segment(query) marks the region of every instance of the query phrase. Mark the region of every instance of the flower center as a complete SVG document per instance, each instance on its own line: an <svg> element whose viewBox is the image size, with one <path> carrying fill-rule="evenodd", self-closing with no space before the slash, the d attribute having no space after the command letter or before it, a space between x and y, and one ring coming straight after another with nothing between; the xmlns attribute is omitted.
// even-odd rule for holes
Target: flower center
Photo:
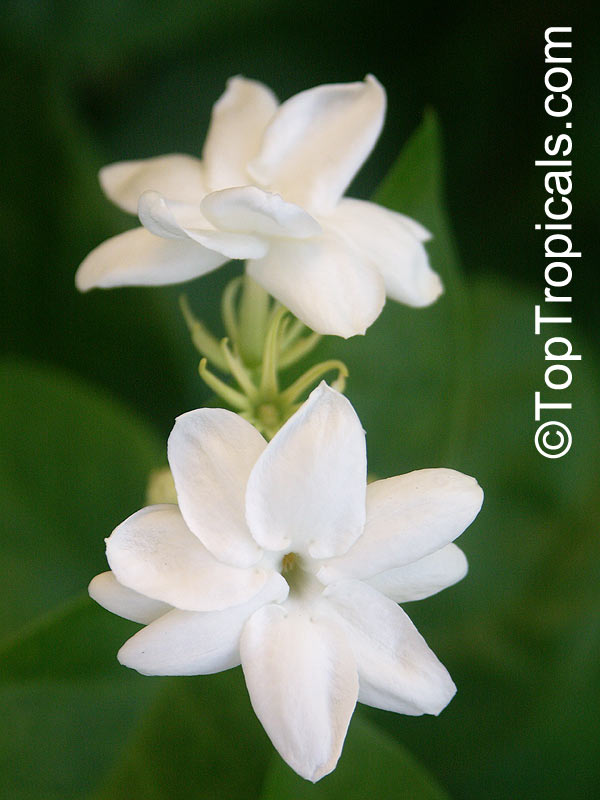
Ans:
<svg viewBox="0 0 600 800"><path fill-rule="evenodd" d="M298 562L298 557L296 553L290 552L283 556L281 567L281 574L285 575L294 569L295 566L299 566L297 562Z"/></svg>
<svg viewBox="0 0 600 800"><path fill-rule="evenodd" d="M308 561L296 552L289 552L282 557L280 568L280 572L288 584L289 590L288 603L300 602L303 607L322 592L323 587L316 579L311 570L310 559Z"/></svg>

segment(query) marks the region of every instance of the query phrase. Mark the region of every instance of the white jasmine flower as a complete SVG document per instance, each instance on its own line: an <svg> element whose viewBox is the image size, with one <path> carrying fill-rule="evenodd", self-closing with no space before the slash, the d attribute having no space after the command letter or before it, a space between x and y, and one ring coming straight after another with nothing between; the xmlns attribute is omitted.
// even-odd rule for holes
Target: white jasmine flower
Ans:
<svg viewBox="0 0 600 800"><path fill-rule="evenodd" d="M302 776L314 782L335 768L356 702L410 715L439 714L456 692L450 676L397 603L428 597L464 577L467 559L452 542L472 521L481 507L482 492L474 479L449 469L427 469L366 485L365 437L358 417L346 398L322 383L268 444L248 422L226 409L200 409L179 417L169 439L168 453L179 505L156 505L141 510L117 527L107 541L107 557L112 571L97 576L90 584L90 595L118 615L147 624L118 651L120 663L149 675L195 675L223 671L241 663L253 708L280 755Z"/></svg>
<svg viewBox="0 0 600 800"><path fill-rule="evenodd" d="M79 289L125 285L156 285L183 282L211 271L230 259L248 259L247 269L253 278L314 331L346 337L363 332L380 314L386 295L415 307L433 303L443 290L438 275L430 268L423 244L431 235L414 220L371 203L342 196L375 144L382 126L386 102L384 89L372 75L361 82L319 86L300 93L279 106L273 93L263 84L237 76L229 81L225 93L215 105L202 159L176 154L109 165L100 171L100 184L109 198L126 211L138 214L143 226L110 239L91 252L77 271L76 282Z"/></svg>

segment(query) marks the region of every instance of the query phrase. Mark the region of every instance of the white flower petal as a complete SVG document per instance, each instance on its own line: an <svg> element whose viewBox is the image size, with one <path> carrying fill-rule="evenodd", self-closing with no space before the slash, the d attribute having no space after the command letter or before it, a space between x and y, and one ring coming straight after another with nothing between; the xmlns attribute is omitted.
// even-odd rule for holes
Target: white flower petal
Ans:
<svg viewBox="0 0 600 800"><path fill-rule="evenodd" d="M207 184L212 191L228 187L245 185L249 182L245 166L258 152L265 129L277 108L277 99L269 88L258 82L237 76L228 80L226 91L213 107L211 122L204 147L203 156Z"/></svg>
<svg viewBox="0 0 600 800"><path fill-rule="evenodd" d="M355 706L358 689L356 670L352 653L341 631L326 620L314 620L300 613L287 612L285 607L269 605L256 612L245 625L240 644L241 661L252 706L273 744L285 761L301 776L314 782L333 770L339 758L350 719Z"/></svg>
<svg viewBox="0 0 600 800"><path fill-rule="evenodd" d="M468 566L466 556L455 544L449 544L417 561L383 572L367 580L368 584L397 603L419 600L430 596L458 582L467 574Z"/></svg>
<svg viewBox="0 0 600 800"><path fill-rule="evenodd" d="M199 159L188 155L172 154L163 156L140 160L118 162L103 167L98 174L103 191L116 205L133 214L137 213L139 196L146 190L153 190L183 202L199 204L206 192L202 165Z"/></svg>
<svg viewBox="0 0 600 800"><path fill-rule="evenodd" d="M273 241L267 255L260 260L247 262L247 271L253 278L308 326L318 333L337 335L345 338L364 333L380 313L385 302L385 289L383 280L376 269L359 258L353 249L338 238L331 236L322 236L314 239L290 241Z"/></svg>
<svg viewBox="0 0 600 800"><path fill-rule="evenodd" d="M291 417L274 437L256 463L249 477L246 495L246 517L255 540L269 550L307 552L313 558L325 558L345 552L362 532L365 518L366 457L364 432L352 405L344 396L321 383L297 412Z"/></svg>
<svg viewBox="0 0 600 800"><path fill-rule="evenodd" d="M75 282L78 289L83 292L93 288L109 288L119 286L153 286L183 282L207 273L223 264L228 258L220 253L204 248L189 240L162 239L142 228L136 228L109 239L94 249L84 260L76 273Z"/></svg>
<svg viewBox="0 0 600 800"><path fill-rule="evenodd" d="M267 252L268 246L264 239L249 234L215 230L202 213L199 207L167 200L165 197L156 192L149 191L142 194L138 206L139 217L144 227L155 235L169 239L190 239L230 259L260 258Z"/></svg>
<svg viewBox="0 0 600 800"><path fill-rule="evenodd" d="M388 296L398 301L417 307L427 306L435 301L444 290L439 276L431 269L425 249L421 243L428 232L412 219L372 203L343 197L334 212L323 223L354 246L362 257L374 265L382 274Z"/></svg>
<svg viewBox="0 0 600 800"><path fill-rule="evenodd" d="M324 593L331 618L343 624L357 663L360 689L358 700L371 706L410 715L439 714L452 698L456 688L446 669L435 656L408 617L400 607L371 587L358 581L343 581L327 588Z"/></svg>
<svg viewBox="0 0 600 800"><path fill-rule="evenodd" d="M168 441L168 457L175 484L180 509L189 528L218 560L240 567L248 567L260 560L261 550L251 536L245 521L244 500L247 480L254 465L266 446L265 440L252 425L233 412L221 409L204 408L184 414L178 418Z"/></svg>
<svg viewBox="0 0 600 800"><path fill-rule="evenodd" d="M186 675L211 674L239 665L240 661L239 648L240 637L246 620L258 609L266 603L281 603L287 598L288 587L281 575L274 572L260 593L246 603L222 611L198 612L172 610L137 633L125 643L118 653L120 663L146 675Z"/></svg>
<svg viewBox="0 0 600 800"><path fill-rule="evenodd" d="M281 193L286 199L296 203L314 213L329 213L333 208L374 146L382 127L386 102L384 89L373 76L367 76L363 82L323 85L302 92L283 103L266 129L260 153L248 166L248 171L258 183Z"/></svg>
<svg viewBox="0 0 600 800"><path fill-rule="evenodd" d="M147 597L120 584L110 570L94 577L90 583L88 589L91 598L104 608L126 619L139 623L148 624L172 609L169 604Z"/></svg>
<svg viewBox="0 0 600 800"><path fill-rule="evenodd" d="M384 571L416 561L445 546L459 536L471 523L479 511L483 500L483 493L475 479L453 470L440 468L420 470L372 483L367 487L367 517L363 535L345 555L325 563L318 573L318 579L327 584L345 577L367 578Z"/></svg>
<svg viewBox="0 0 600 800"><path fill-rule="evenodd" d="M165 504L145 508L135 513L117 527L106 541L107 560L118 581L123 585L149 597L166 602L178 609L196 611L208 611L221 610L245 602L258 593L269 577L270 571L256 568L242 569L218 562L188 528L178 507Z"/></svg>
<svg viewBox="0 0 600 800"><path fill-rule="evenodd" d="M253 186L246 186L239 188L233 188L211 193L204 200L201 207L207 219L220 230L262 234L266 236L304 238L318 235L322 232L319 223L305 211L298 206L284 201L280 195L270 193Z"/></svg>

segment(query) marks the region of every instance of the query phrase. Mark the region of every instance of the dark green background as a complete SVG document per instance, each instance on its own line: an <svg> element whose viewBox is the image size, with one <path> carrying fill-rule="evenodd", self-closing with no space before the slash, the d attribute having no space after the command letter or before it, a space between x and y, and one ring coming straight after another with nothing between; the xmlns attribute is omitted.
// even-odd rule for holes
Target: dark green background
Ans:
<svg viewBox="0 0 600 800"><path fill-rule="evenodd" d="M444 797L435 780L455 798L590 798L600 793L597 711L599 707L597 294L598 70L597 32L584 4L413 4L258 0L198 2L9 2L2 11L2 293L1 336L10 359L2 370L1 460L3 604L1 623L4 675L0 794L12 798L271 798ZM78 598L93 573L104 569L102 537L142 503L147 472L164 461L164 443L175 415L211 400L194 374L197 359L176 308L177 288L75 293L73 271L93 246L132 223L101 196L95 173L106 162L176 151L199 153L212 107L228 76L239 73L268 82L282 99L313 84L359 79L373 71L388 90L389 112L382 139L349 193L370 197L430 106L438 115L442 149L431 117L378 194L380 201L412 214L434 229L431 260L444 277L448 292L435 308L416 313L390 304L363 340L324 342L320 353L345 358L352 372L347 391L368 430L371 467L380 477L424 466L452 466L477 476L486 491L485 509L462 541L472 568L463 584L407 610L460 686L458 696L439 719L413 719L363 711L358 715L337 775L313 787L295 782L278 761L250 712L239 672L216 677L167 681L140 678L116 666L113 654L133 628ZM533 336L532 312L543 291L542 239L533 229L545 200L541 173L532 165L556 126L543 111L543 32L550 25L573 25L574 240L585 257L575 265L572 337L584 359L573 367L574 449L560 462L545 461L533 450L533 393L543 382L543 342ZM198 315L218 329L217 303L225 280L240 270L234 264L185 288ZM436 777L428 779L408 750ZM448 218L463 267L459 270Z"/></svg>

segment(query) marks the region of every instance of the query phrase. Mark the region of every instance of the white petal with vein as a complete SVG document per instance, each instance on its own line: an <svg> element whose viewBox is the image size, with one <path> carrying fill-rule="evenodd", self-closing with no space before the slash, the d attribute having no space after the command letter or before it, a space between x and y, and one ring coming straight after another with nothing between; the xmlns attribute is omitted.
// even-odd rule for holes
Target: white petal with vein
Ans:
<svg viewBox="0 0 600 800"><path fill-rule="evenodd" d="M348 400L323 382L311 394L306 402L283 426L257 461L249 477L246 496L246 513L249 526L256 541L267 549L276 551L285 550L306 553L315 558L326 558L346 551L362 532L365 518L366 455L364 432L355 411Z"/></svg>
<svg viewBox="0 0 600 800"><path fill-rule="evenodd" d="M245 625L240 646L242 666L253 708L275 747L286 762L301 776L314 782L333 770L339 758L350 719L356 703L358 685L353 656L342 632L327 620L316 620L297 612L286 612L286 607L269 605L256 612Z"/></svg>

